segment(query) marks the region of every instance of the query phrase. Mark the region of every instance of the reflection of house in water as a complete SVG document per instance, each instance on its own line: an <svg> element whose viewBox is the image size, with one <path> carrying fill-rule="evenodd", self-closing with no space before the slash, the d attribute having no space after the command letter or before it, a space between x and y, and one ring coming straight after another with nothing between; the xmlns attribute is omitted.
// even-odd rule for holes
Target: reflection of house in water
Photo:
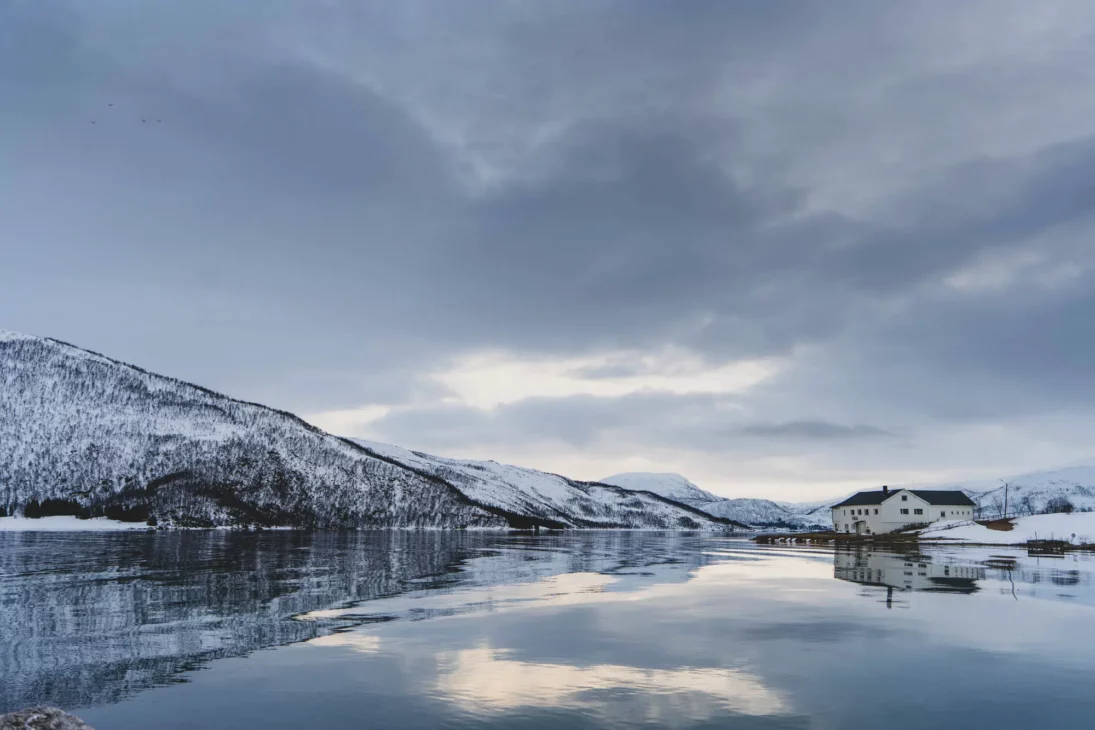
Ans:
<svg viewBox="0 0 1095 730"><path fill-rule="evenodd" d="M985 579L985 569L979 566L934 563L930 556L914 553L903 555L867 550L837 551L834 557L834 577L846 581L907 591L920 591L971 594L979 590L977 581Z"/></svg>
<svg viewBox="0 0 1095 730"><path fill-rule="evenodd" d="M913 552L902 554L861 548L838 550L834 556L834 578L866 585L863 594L882 597L888 607L907 605L900 597L914 591L960 594L970 594L981 590L996 591L1017 600L1028 598L1060 601L1095 606L1095 556L1079 553L1050 557L1028 555L1025 551L1000 548L984 549L969 547L954 548L949 551L933 549L930 555Z"/></svg>

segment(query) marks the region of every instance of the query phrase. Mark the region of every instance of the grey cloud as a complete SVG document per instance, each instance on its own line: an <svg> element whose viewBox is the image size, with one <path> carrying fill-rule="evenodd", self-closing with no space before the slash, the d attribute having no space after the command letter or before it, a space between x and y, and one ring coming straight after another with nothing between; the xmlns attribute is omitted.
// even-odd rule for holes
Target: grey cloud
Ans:
<svg viewBox="0 0 1095 730"><path fill-rule="evenodd" d="M748 424L738 429L741 434L766 438L819 440L892 438L897 435L885 429L869 425L847 425L814 420L805 420L780 423L766 423Z"/></svg>
<svg viewBox="0 0 1095 730"><path fill-rule="evenodd" d="M656 442L668 445L697 444L697 438L718 438L713 424L722 420L715 407L728 402L724 396L679 396L661 393L641 393L617 398L574 396L563 398L531 398L487 411L467 406L428 406L397 411L368 426L383 439L397 443L420 444L416 448L452 451L463 445L506 442L516 444L555 442L579 449L595 448L616 436L627 433L627 438L648 446Z"/></svg>
<svg viewBox="0 0 1095 730"><path fill-rule="evenodd" d="M755 440L766 440L771 451L778 451L786 441L829 443L905 439L893 431L872 425L831 423L820 419L765 423L748 420L734 407L741 399L718 395L679 396L666 393L639 393L616 398L583 396L550 399L534 398L498 407L491 412L464 406L424 407L398 411L368 426L386 441L420 444L420 448L450 451L463 446L502 442L521 444L554 441L577 449L594 449L621 438L638 450L651 448L716 449L737 453L756 449Z"/></svg>
<svg viewBox="0 0 1095 730"><path fill-rule="evenodd" d="M1064 3L1045 23L1001 22L1041 10L1028 4L967 3L957 9L875 3L588 2L532 4L332 3L85 3L45 0L0 6L0 90L14 112L0 117L0 206L0 325L60 337L163 372L290 409L313 411L376 403L426 403L384 420L393 440L447 445L543 438L582 448L655 443L765 457L864 441L916 448L913 441L885 436L1026 415L1090 413L1089 339L1094 128L1084 73L1093 53L1072 28L1087 27L1089 7ZM732 403L751 415L730 415L720 399L650 395L616 399L535 400L489 413L438 405L442 394L425 376L466 351L487 348L546 356L671 345L689 346L711 361L779 354L793 363L777 378ZM1039 261L998 287L947 289L946 280L969 266L1031 252ZM625 365L581 374L602 380L635 372Z"/></svg>

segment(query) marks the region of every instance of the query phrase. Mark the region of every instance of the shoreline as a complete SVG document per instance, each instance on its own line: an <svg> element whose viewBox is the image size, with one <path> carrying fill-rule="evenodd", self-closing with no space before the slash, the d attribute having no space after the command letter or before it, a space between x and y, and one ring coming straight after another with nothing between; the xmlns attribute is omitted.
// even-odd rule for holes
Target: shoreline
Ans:
<svg viewBox="0 0 1095 730"><path fill-rule="evenodd" d="M840 533L810 532L812 533L780 533L755 535L751 540L760 545L865 545L887 548L906 546L935 545L953 547L1000 547L1032 549L1049 553L1056 552L1095 552L1095 543L1071 543L1067 541L1042 539L1016 542L982 542L941 537L927 537L914 534L897 536L851 535Z"/></svg>

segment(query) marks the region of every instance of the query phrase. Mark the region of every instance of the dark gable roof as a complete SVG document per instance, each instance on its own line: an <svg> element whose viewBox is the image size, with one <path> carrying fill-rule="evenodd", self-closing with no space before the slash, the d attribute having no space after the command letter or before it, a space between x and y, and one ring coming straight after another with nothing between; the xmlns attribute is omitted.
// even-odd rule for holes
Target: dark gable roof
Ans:
<svg viewBox="0 0 1095 730"><path fill-rule="evenodd" d="M879 490L859 492L840 503L833 505L833 508L854 506L873 505L879 505L899 492L907 492L915 495L932 505L941 506L977 506L964 492L956 490L929 490L891 489L887 491Z"/></svg>
<svg viewBox="0 0 1095 730"><path fill-rule="evenodd" d="M892 490L885 492L880 489L875 491L869 491L859 492L833 507L840 507L870 505L878 505L897 492L897 490Z"/></svg>
<svg viewBox="0 0 1095 730"><path fill-rule="evenodd" d="M914 494L932 505L951 506L976 506L976 503L967 495L963 492L958 490L905 490Z"/></svg>

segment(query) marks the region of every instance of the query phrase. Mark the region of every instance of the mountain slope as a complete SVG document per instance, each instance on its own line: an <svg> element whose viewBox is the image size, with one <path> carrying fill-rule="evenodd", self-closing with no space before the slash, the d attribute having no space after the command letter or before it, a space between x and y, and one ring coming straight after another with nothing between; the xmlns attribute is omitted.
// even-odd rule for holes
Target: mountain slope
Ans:
<svg viewBox="0 0 1095 730"><path fill-rule="evenodd" d="M718 496L701 489L680 474L670 473L656 473L632 472L618 474L600 479L601 483L619 486L627 489L648 491L693 506L719 500Z"/></svg>
<svg viewBox="0 0 1095 730"><path fill-rule="evenodd" d="M1076 511L1095 511L1095 465L1083 465L1021 474L1003 478L922 484L897 485L891 488L916 488L938 490L961 490L977 503L979 516L986 518L1002 516L1004 512L1005 493L1004 482L1008 482L1007 495L1007 512L1009 516L1039 515L1050 509L1052 500L1065 499ZM827 524L829 520L829 507L852 495L850 494L820 502L794 504L786 502L782 505L801 518Z"/></svg>
<svg viewBox="0 0 1095 730"><path fill-rule="evenodd" d="M238 401L180 381L153 374L55 340L5 333L0 334L0 507L49 513L71 509L73 503L90 513L135 518L147 515L169 524L203 526L249 524L331 527L352 526L506 526L506 517L482 509L450 486L373 456L286 413ZM70 505L42 504L47 500L63 500Z"/></svg>
<svg viewBox="0 0 1095 730"><path fill-rule="evenodd" d="M612 484L631 489L643 489L682 502L714 516L753 526L764 527L778 526L796 528L820 525L820 518L799 513L789 506L779 504L770 500L754 498L723 498L700 488L681 475L670 473L647 473L637 472L619 474L604 478L602 482ZM828 521L828 512L824 516Z"/></svg>
<svg viewBox="0 0 1095 730"><path fill-rule="evenodd" d="M574 501L575 515L515 500L480 503L439 475L324 432L287 413L230 398L178 380L154 374L59 341L0 331L0 513L105 515L130 520L154 519L163 526L280 525L311 527L432 527L630 526L668 529L721 527L718 521L671 502L620 491L593 490L587 501Z"/></svg>
<svg viewBox="0 0 1095 730"><path fill-rule="evenodd" d="M372 452L434 475L451 483L475 501L517 513L538 515L546 520L555 520L566 526L597 527L609 526L650 527L657 528L668 525L688 526L688 520L696 520L696 527L710 519L711 515L691 506L687 501L637 486L630 489L608 483L579 482L557 475L526 468L501 464L491 461L469 461L435 456L375 442L354 440Z"/></svg>
<svg viewBox="0 0 1095 730"><path fill-rule="evenodd" d="M1065 499L1077 510L1095 510L1095 466L1088 465L1034 472L1003 479L953 483L939 487L961 489L969 494L978 505L981 515L987 517L1002 515L1004 511L1005 491L1003 482L1008 482L1007 495L1007 510L1009 515L1014 516L1037 514L1044 512L1050 507L1049 502L1054 499Z"/></svg>
<svg viewBox="0 0 1095 730"><path fill-rule="evenodd" d="M721 499L706 505L702 508L712 515L743 522L758 527L781 527L797 529L824 527L831 522L828 511L823 515L805 514L797 512L770 500L755 498L734 498L732 499Z"/></svg>

